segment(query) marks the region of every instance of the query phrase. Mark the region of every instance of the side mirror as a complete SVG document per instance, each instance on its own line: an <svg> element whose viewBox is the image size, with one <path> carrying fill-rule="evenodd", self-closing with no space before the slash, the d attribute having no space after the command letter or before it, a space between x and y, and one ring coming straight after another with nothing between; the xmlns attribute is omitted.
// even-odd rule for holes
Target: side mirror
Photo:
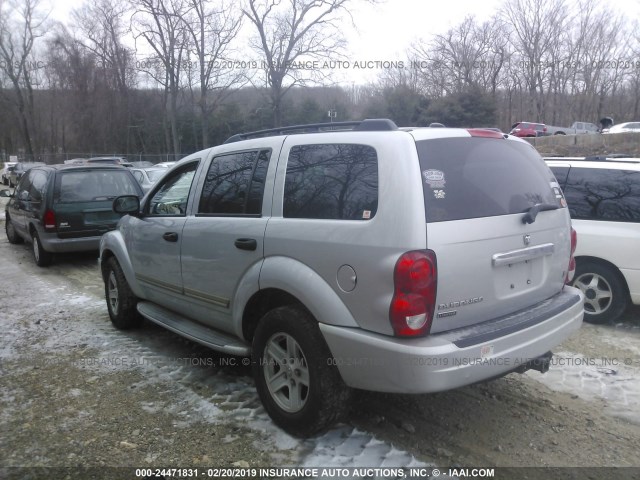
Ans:
<svg viewBox="0 0 640 480"><path fill-rule="evenodd" d="M114 199L113 204L113 211L117 213L124 214L129 214L137 217L140 213L140 200L138 196L132 195L126 195L124 196L120 196Z"/></svg>
<svg viewBox="0 0 640 480"><path fill-rule="evenodd" d="M0 190L0 197L9 198L13 197L13 194L7 189L2 189L4 190Z"/></svg>

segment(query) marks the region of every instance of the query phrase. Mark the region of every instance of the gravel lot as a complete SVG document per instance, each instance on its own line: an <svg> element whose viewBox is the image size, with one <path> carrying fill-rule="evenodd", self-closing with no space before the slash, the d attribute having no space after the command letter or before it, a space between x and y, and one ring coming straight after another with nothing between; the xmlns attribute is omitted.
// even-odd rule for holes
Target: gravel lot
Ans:
<svg viewBox="0 0 640 480"><path fill-rule="evenodd" d="M608 478L640 478L640 309L634 308L619 325L586 326L558 349L550 373L513 374L495 381L434 395L392 395L358 392L350 422L316 438L303 441L288 436L272 425L257 399L249 372L240 359L223 357L148 323L138 331L123 333L110 327L95 255L59 255L49 269L36 268L28 245L10 245L2 232L0 246L0 478L134 478L131 467L160 468L301 466L340 467L480 466L487 467L588 467L588 471L535 469L503 471L503 478ZM634 467L612 471L592 467Z"/></svg>

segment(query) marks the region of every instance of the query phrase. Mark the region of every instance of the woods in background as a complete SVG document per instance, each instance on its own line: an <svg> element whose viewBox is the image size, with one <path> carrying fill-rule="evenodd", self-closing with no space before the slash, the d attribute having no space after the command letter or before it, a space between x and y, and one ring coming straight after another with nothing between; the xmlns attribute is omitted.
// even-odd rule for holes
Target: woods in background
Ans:
<svg viewBox="0 0 640 480"><path fill-rule="evenodd" d="M486 22L469 17L446 31L429 33L420 41L407 46L405 57L372 62L364 67L377 69L377 81L364 86L349 81L348 45L341 31L358 26L358 18L349 11L358 0L162 0L99 0L85 3L74 11L66 26L49 20L43 0L0 0L0 154L34 156L72 152L136 154L169 153L176 157L222 142L233 133L289 124L382 117L390 118L400 125L427 125L435 120L450 126L498 126L504 129L521 120L568 126L576 120L594 122L607 115L619 122L640 119L640 32L637 20L607 4L593 0L509 0Z"/></svg>

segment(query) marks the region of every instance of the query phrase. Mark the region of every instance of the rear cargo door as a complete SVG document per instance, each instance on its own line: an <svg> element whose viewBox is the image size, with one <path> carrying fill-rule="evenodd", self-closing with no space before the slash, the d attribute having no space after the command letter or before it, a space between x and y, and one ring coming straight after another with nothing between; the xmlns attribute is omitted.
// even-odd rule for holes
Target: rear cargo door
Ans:
<svg viewBox="0 0 640 480"><path fill-rule="evenodd" d="M69 238L99 236L108 231L114 229L120 216L112 210L112 203L114 198L121 195L138 195L139 191L132 176L125 170L113 168L114 169L75 169L58 173L54 191L54 207L59 238Z"/></svg>
<svg viewBox="0 0 640 480"><path fill-rule="evenodd" d="M438 291L432 333L468 326L528 308L560 292L563 286L570 254L570 220L561 191L552 173L534 149L523 141L500 138L479 138L460 137L416 141L420 161L426 214L427 247L437 253Z"/></svg>

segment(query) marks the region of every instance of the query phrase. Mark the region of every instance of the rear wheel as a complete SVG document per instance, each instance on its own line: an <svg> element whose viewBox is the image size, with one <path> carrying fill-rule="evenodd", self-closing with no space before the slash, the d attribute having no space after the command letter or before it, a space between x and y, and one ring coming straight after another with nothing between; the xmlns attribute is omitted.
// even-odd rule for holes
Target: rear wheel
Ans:
<svg viewBox="0 0 640 480"><path fill-rule="evenodd" d="M11 219L7 215L5 222L5 230L8 241L12 244L18 244L23 242L23 239L17 233Z"/></svg>
<svg viewBox="0 0 640 480"><path fill-rule="evenodd" d="M107 261L106 268L104 275L105 287L105 296L111 321L116 328L124 330L137 327L141 324L142 319L136 309L137 299L131 290L125 277L121 267L114 256Z"/></svg>
<svg viewBox="0 0 640 480"><path fill-rule="evenodd" d="M315 319L301 306L292 305L277 308L269 312L262 318L254 336L252 348L252 367L258 393L265 408L275 423L293 436L306 437L321 432L343 418L348 410L351 391L344 384L337 369L331 362L332 356L321 334Z"/></svg>
<svg viewBox="0 0 640 480"><path fill-rule="evenodd" d="M41 267L46 267L50 265L53 257L52 253L47 251L43 248L38 235L37 232L34 231L32 235L32 245L34 257L36 264Z"/></svg>
<svg viewBox="0 0 640 480"><path fill-rule="evenodd" d="M578 262L573 285L581 290L585 296L584 308L585 312L584 321L597 324L616 321L625 311L629 303L629 298L625 284L619 272L611 266L593 262Z"/></svg>

